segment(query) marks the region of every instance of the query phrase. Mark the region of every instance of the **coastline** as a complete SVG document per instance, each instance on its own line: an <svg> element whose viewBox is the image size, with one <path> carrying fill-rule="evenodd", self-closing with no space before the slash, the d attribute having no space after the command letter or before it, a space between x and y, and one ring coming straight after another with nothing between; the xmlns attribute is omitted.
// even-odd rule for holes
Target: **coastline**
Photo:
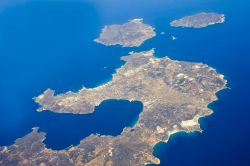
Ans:
<svg viewBox="0 0 250 166"><path fill-rule="evenodd" d="M199 136L204 132L202 131L206 131L205 125L206 119L206 118L211 116L214 112L212 105L218 101L220 100L218 99L224 96L219 96L219 93L223 93L228 89L230 89L227 87L228 81L229 80L225 80L226 82L225 87L220 90L219 90L215 93L216 97L216 100L213 101L206 106L211 110L211 113L203 116L200 116L198 119L198 123L200 127L200 130L191 131L187 131L189 132L183 130L181 131L177 131L173 133L171 133L167 141L161 141L154 145L153 149L152 150L152 155L160 160L159 166L161 165L161 160L163 156L161 156L161 155L165 154L161 152L162 148L170 146L170 142L172 143L176 140L174 139L182 138L186 139L187 137L191 138L192 137L194 138ZM156 166L156 164L148 164L145 166Z"/></svg>

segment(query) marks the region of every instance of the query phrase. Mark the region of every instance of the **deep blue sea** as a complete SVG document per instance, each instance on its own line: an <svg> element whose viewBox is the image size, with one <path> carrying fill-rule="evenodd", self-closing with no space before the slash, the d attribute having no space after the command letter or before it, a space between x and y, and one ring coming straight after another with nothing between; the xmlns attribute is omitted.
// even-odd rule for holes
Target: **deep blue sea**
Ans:
<svg viewBox="0 0 250 166"><path fill-rule="evenodd" d="M108 135L119 135L123 128L134 124L143 107L141 102L134 102L111 100L105 101L97 108L93 114L85 115L58 114L47 111L39 113L35 111L39 106L31 99L49 88L55 89L57 93L62 93L70 90L77 91L83 86L88 87L94 87L109 81L113 72L124 63L119 58L131 51L142 51L155 48L157 57L168 56L173 59L206 63L225 75L230 88L218 93L219 100L209 105L214 111L213 115L199 120L204 133L193 133L189 134L181 133L173 135L168 143L158 143L154 149L154 155L161 159L161 166L216 166L250 166L250 160L250 60L250 21L249 17L250 5L249 0L150 0L76 0L72 1L62 0L0 0L0 146L13 144L16 139L30 132L32 127L40 127L40 131L47 132L46 146L53 149L62 149L72 145L77 145L81 139L91 134L96 133ZM122 23L134 18L143 18L145 22L155 27L158 34L155 38L148 40L140 48L124 48L117 46L107 47L92 41L98 37L102 27L107 24ZM224 13L226 17L226 23L216 25L201 29L175 28L169 26L169 22L180 17L202 11ZM173 35L177 37L175 41L171 39ZM165 35L160 35L160 32L165 32Z"/></svg>

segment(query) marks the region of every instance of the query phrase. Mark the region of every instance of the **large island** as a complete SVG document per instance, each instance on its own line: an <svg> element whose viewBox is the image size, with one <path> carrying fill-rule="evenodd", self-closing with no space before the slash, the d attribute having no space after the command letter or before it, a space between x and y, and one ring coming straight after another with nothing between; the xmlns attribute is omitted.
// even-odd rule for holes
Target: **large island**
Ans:
<svg viewBox="0 0 250 166"><path fill-rule="evenodd" d="M81 141L79 145L58 151L46 148L43 142L45 138L45 133L38 132L38 128L34 128L31 133L17 140L14 145L0 148L0 165L13 165L17 164L25 166L29 165L52 166L56 165L65 166L142 166L150 163L159 164L160 160L152 155L153 146L161 141L167 142L171 134L182 131L186 132L201 131L198 119L211 114L213 111L208 108L208 104L216 100L216 92L225 88L227 82L222 75L217 73L214 69L205 64L172 60L166 57L162 58L153 57L154 49L143 52L133 52L128 56L120 57L126 63L113 74L112 80L103 85L93 88L82 88L76 93L72 92L68 92L64 94L54 95L54 91L49 89L34 99L42 106L37 111L49 110L58 113L89 114L93 112L95 107L99 105L102 101L110 99L125 99L131 101L141 101L143 104L143 109L136 124L133 128L125 128L119 136L108 136L93 134Z"/></svg>
<svg viewBox="0 0 250 166"><path fill-rule="evenodd" d="M117 24L105 26L102 30L101 34L100 34L99 38L98 38L94 40L95 42L103 44L107 46L116 45L120 45L124 47L136 47L140 46L143 42L155 36L156 36L156 34L154 30L154 28L149 25L143 23L143 19L134 19L130 21L121 25Z"/></svg>
<svg viewBox="0 0 250 166"><path fill-rule="evenodd" d="M178 27L186 27L199 28L203 28L214 24L223 23L225 20L225 16L224 14L212 13L201 12L190 16L186 16L180 19L175 20L170 23L171 26Z"/></svg>

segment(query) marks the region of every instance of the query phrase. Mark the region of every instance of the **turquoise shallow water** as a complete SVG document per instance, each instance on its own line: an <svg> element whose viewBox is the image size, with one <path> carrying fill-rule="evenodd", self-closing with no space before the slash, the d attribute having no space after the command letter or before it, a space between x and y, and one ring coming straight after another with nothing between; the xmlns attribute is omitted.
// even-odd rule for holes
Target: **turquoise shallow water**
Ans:
<svg viewBox="0 0 250 166"><path fill-rule="evenodd" d="M76 144L83 138L92 133L112 134L116 135L120 133L123 127L132 125L142 107L140 102L131 103L124 101L108 101L101 105L95 115L81 115L56 114L49 112L38 113L34 110L39 106L33 102L32 98L43 92L47 88L55 89L58 94L70 90L76 91L82 87L93 87L101 84L111 79L111 74L124 63L118 59L123 55L127 55L129 51L140 51L156 48L156 57L168 56L173 59L199 62L203 62L215 68L228 79L230 89L218 93L219 100L209 105L214 111L214 115L200 119L203 133L186 134L182 133L172 136L168 144L161 143L155 147L153 154L161 158L161 165L213 165L237 165L246 166L250 165L250 126L249 122L250 110L249 101L250 63L249 20L247 15L250 4L247 0L234 1L230 0L210 0L202 2L198 0L163 0L149 1L135 0L122 1L112 0L50 1L39 1L35 0L24 3L20 3L16 0L11 3L0 1L0 129L0 145L10 145L18 138L30 132L32 127L37 126L43 131L47 132L46 145L55 149L61 149L71 144ZM139 48L106 47L93 42L104 25L114 23L122 23L134 18L144 18L145 22L155 27L158 34L155 38L147 41ZM174 28L169 26L170 20L201 11L212 11L226 14L226 23L201 29ZM179 39L175 41L170 40L173 34ZM163 30L166 35L159 35ZM122 114L118 113L114 110L119 110Z"/></svg>

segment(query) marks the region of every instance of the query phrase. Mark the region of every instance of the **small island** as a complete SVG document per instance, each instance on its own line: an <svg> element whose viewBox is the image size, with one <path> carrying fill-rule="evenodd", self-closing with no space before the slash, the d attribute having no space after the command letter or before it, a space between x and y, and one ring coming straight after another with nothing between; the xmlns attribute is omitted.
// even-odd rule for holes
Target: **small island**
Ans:
<svg viewBox="0 0 250 166"><path fill-rule="evenodd" d="M172 21L170 24L171 26L176 27L186 27L199 28L203 28L211 25L220 23L224 23L225 19L225 15L224 14L212 13L201 12L190 16L186 16L180 19Z"/></svg>
<svg viewBox="0 0 250 166"><path fill-rule="evenodd" d="M105 26L102 30L101 34L100 34L99 38L95 39L94 41L98 43L100 43L107 46L116 45L120 45L124 47L137 47L141 45L142 43L148 39L152 38L157 35L156 34L154 30L154 28L149 25L143 23L143 19L134 19L130 21L121 25L116 24L112 25Z"/></svg>
<svg viewBox="0 0 250 166"><path fill-rule="evenodd" d="M182 131L186 132L201 131L198 119L211 114L212 110L207 107L209 103L217 100L216 93L225 88L227 82L222 75L218 73L212 68L205 64L173 60L167 57L159 58L154 57L154 49L142 52L131 52L130 55L121 57L125 64L115 71L111 80L105 84L92 88L82 88L77 93L69 91L63 94L54 95L54 90L49 89L35 98L35 102L40 104L38 111L49 110L58 113L89 114L93 112L95 107L103 101L110 99L123 99L131 101L141 101L143 104L143 110L140 114L137 122L133 128L126 127L119 136L108 136L93 134L82 140L79 145L70 147L60 151L48 149L43 142L45 138L45 133L39 132L38 128L33 128L32 132L22 138L16 140L15 145L0 147L0 165L37 165L44 166L48 165L73 166L126 166L130 165L135 166L143 166L147 164L159 164L160 160L152 155L153 148L157 143L162 141L167 142L171 134Z"/></svg>

